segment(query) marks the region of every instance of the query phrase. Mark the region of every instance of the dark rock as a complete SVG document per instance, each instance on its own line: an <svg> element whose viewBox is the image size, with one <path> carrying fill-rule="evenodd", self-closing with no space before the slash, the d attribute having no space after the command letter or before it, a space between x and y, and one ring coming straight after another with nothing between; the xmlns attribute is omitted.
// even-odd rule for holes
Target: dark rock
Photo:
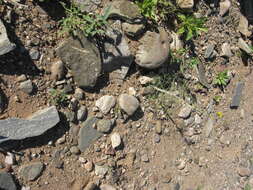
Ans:
<svg viewBox="0 0 253 190"><path fill-rule="evenodd" d="M235 109L239 107L240 102L242 94L242 89L243 91L244 84L243 82L239 82L236 86L232 100L230 107L232 109L236 108Z"/></svg>
<svg viewBox="0 0 253 190"><path fill-rule="evenodd" d="M38 60L40 58L40 54L38 50L36 49L31 49L29 53L31 59L34 60Z"/></svg>
<svg viewBox="0 0 253 190"><path fill-rule="evenodd" d="M30 137L38 136L42 134L48 130L53 127L58 123L60 119L59 118L58 112L55 106L52 106L39 111L35 113L28 119L11 118L3 120L0 120L0 143L2 143L9 140L21 140Z"/></svg>
<svg viewBox="0 0 253 190"><path fill-rule="evenodd" d="M92 117L90 118L89 118L83 123L81 128L79 132L78 148L83 152L97 139L101 136L101 133L94 129L93 126L97 121L97 119L93 117Z"/></svg>
<svg viewBox="0 0 253 190"><path fill-rule="evenodd" d="M15 44L11 43L8 38L7 34L6 29L2 21L1 20L0 18L0 56L5 54L11 51L16 47Z"/></svg>
<svg viewBox="0 0 253 190"><path fill-rule="evenodd" d="M28 181L33 181L37 179L41 174L43 170L44 166L44 164L40 162L34 162L36 163L32 163L27 165L21 166L20 170L19 168L19 173L22 178Z"/></svg>
<svg viewBox="0 0 253 190"><path fill-rule="evenodd" d="M74 38L72 37L62 43L56 50L57 55L60 57L63 62L69 66L73 74L75 82L76 82L79 87L85 88L90 87L94 87L96 83L98 77L101 71L101 62L99 52L97 47L93 44L86 38L83 36L79 35L78 37Z"/></svg>
<svg viewBox="0 0 253 190"><path fill-rule="evenodd" d="M2 113L4 109L5 105L4 99L4 95L1 89L0 90L0 113Z"/></svg>
<svg viewBox="0 0 253 190"><path fill-rule="evenodd" d="M204 87L209 88L210 88L210 85L207 80L205 73L205 68L202 62L201 62L197 65L198 77L199 81Z"/></svg>
<svg viewBox="0 0 253 190"><path fill-rule="evenodd" d="M17 190L17 188L12 176L12 175L6 172L0 172L0 189L5 190Z"/></svg>
<svg viewBox="0 0 253 190"><path fill-rule="evenodd" d="M103 67L104 72L110 73L109 74L109 76L111 80L123 80L126 76L131 65L134 59L134 57L131 53L127 42L122 33L122 32L114 30L108 30L107 33L108 38L106 40L104 44L104 51L102 51Z"/></svg>
<svg viewBox="0 0 253 190"><path fill-rule="evenodd" d="M64 85L63 93L68 94L72 94L74 90L72 85L71 84L68 84Z"/></svg>

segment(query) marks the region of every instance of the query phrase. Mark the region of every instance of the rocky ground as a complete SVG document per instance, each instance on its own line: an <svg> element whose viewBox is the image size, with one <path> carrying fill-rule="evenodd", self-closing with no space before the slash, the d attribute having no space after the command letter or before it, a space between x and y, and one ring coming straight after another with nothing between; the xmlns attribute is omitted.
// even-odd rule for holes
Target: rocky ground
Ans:
<svg viewBox="0 0 253 190"><path fill-rule="evenodd" d="M88 40L84 35L78 34L76 38L69 35L58 35L61 30L60 20L66 16L62 5L55 1L38 2L30 0L24 1L0 0L0 149L0 190L43 190L91 190L95 189L108 190L135 190L139 189L156 190L207 190L220 189L224 190L253 189L253 119L252 104L253 100L252 75L252 25L253 5L249 0L241 3L235 0L215 1L204 1L178 0L177 4L181 12L190 12L198 18L206 17L205 27L209 29L188 42L178 35L170 24L159 23L159 27L155 27L144 18L136 4L128 0L98 1L87 1L86 8L91 11L103 13L109 4L109 26L106 30L107 38ZM220 86L215 82L220 72L226 72L225 84Z"/></svg>

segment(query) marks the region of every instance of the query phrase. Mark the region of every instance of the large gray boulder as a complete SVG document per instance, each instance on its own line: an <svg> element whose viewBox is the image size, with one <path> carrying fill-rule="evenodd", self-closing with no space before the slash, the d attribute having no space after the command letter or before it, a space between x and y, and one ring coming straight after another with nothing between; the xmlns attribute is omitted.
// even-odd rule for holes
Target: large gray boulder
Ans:
<svg viewBox="0 0 253 190"><path fill-rule="evenodd" d="M62 43L56 50L57 55L61 58L61 59L71 70L73 74L75 82L76 82L79 87L84 88L94 87L96 83L97 79L101 72L101 63L99 51L97 47L86 38L82 35L79 35L77 38L71 37L67 40Z"/></svg>
<svg viewBox="0 0 253 190"><path fill-rule="evenodd" d="M11 43L9 40L9 38L8 38L6 29L2 21L1 20L0 18L0 56L5 54L9 52L15 48L16 47L15 44Z"/></svg>
<svg viewBox="0 0 253 190"><path fill-rule="evenodd" d="M58 112L55 106L52 106L39 111L34 114L28 119L11 118L3 120L0 120L0 143L2 143L9 140L21 140L30 137L38 136L42 134L48 130L53 127L60 121L59 117Z"/></svg>

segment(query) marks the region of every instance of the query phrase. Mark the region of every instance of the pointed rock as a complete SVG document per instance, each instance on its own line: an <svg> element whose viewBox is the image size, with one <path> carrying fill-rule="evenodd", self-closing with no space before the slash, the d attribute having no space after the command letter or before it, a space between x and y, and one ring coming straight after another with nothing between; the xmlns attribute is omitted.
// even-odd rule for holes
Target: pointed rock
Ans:
<svg viewBox="0 0 253 190"><path fill-rule="evenodd" d="M16 47L15 44L11 43L9 40L9 38L8 38L6 29L2 21L1 20L0 18L0 56L5 54L11 51Z"/></svg>

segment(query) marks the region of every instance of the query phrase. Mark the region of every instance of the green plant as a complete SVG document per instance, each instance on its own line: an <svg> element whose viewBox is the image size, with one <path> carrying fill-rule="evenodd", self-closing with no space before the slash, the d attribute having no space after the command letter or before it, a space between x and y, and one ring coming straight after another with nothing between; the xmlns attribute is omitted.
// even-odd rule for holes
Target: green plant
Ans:
<svg viewBox="0 0 253 190"><path fill-rule="evenodd" d="M244 188L244 190L252 190L251 186L248 184L246 184Z"/></svg>
<svg viewBox="0 0 253 190"><path fill-rule="evenodd" d="M198 58L194 57L190 59L188 63L189 67L192 68L196 66L200 63L200 60Z"/></svg>
<svg viewBox="0 0 253 190"><path fill-rule="evenodd" d="M157 16L156 11L157 13L158 0L145 0L138 2L135 3L138 5L138 6L142 14L146 17L153 20L157 21Z"/></svg>
<svg viewBox="0 0 253 190"><path fill-rule="evenodd" d="M208 31L206 27L204 27L204 26L206 19L204 18L197 18L191 15L187 15L179 14L178 17L180 22L181 22L178 29L177 33L184 36L186 41L191 40L193 37L197 37L203 30L203 32L207 32Z"/></svg>
<svg viewBox="0 0 253 190"><path fill-rule="evenodd" d="M218 86L223 89L225 87L226 87L229 81L229 78L228 71L222 71L224 72L219 72L216 77L214 81L214 84Z"/></svg>
<svg viewBox="0 0 253 190"><path fill-rule="evenodd" d="M50 89L49 93L50 93L51 98L50 99L50 103L52 103L54 105L59 106L63 106L67 103L68 99L66 94L63 92L59 90L54 89Z"/></svg>
<svg viewBox="0 0 253 190"><path fill-rule="evenodd" d="M220 102L222 98L223 97L219 95L216 95L216 97L215 95L213 99L215 103L217 106Z"/></svg>
<svg viewBox="0 0 253 190"><path fill-rule="evenodd" d="M77 7L73 4L71 4L69 8L63 3L62 4L66 13L66 17L64 18L60 21L62 29L62 33L69 33L72 35L76 35L80 31L87 37L93 37L96 35L104 35L107 23L107 19L109 15L109 6L106 10L104 15L100 15L92 13L83 12Z"/></svg>

